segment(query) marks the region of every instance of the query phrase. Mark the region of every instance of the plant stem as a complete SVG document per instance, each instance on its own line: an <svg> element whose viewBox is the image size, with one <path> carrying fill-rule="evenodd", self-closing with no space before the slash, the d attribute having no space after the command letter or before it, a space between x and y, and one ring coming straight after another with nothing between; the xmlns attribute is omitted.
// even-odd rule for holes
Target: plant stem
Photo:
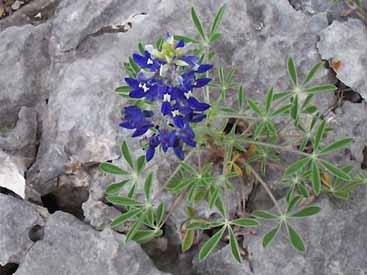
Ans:
<svg viewBox="0 0 367 275"><path fill-rule="evenodd" d="M180 163L166 181L160 188L158 192L154 195L152 201L155 201L161 193L167 186L169 183L176 175L179 171L181 167ZM188 153L183 161L184 162L188 160L193 154L196 150L195 148Z"/></svg>
<svg viewBox="0 0 367 275"><path fill-rule="evenodd" d="M243 139L243 142L252 144L262 146L273 148L282 151L287 151L292 153L301 155L306 157L310 157L312 155L298 150L295 150L291 148L284 146L268 143L257 141L249 139ZM242 143L242 140L241 141Z"/></svg>
<svg viewBox="0 0 367 275"><path fill-rule="evenodd" d="M283 212L273 194L271 190L266 183L256 171L251 165L246 164L246 167L249 169L256 179L263 187L273 202L279 213L281 216L283 213Z"/></svg>

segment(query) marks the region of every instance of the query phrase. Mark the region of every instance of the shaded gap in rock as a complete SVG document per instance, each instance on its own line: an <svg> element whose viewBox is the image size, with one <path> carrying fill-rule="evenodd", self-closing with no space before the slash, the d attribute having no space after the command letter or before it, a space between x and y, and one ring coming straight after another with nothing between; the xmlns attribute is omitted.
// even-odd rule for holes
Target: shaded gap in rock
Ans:
<svg viewBox="0 0 367 275"><path fill-rule="evenodd" d="M3 275L9 275L14 274L17 270L19 266L18 264L14 263L8 263L4 266L1 266L0 264L0 274Z"/></svg>
<svg viewBox="0 0 367 275"><path fill-rule="evenodd" d="M361 165L361 169L367 170L367 146L365 146L362 152L363 156L363 159Z"/></svg>
<svg viewBox="0 0 367 275"><path fill-rule="evenodd" d="M43 239L44 235L44 227L40 225L36 224L38 225L35 225L29 230L28 235L30 239L34 242L36 242Z"/></svg>
<svg viewBox="0 0 367 275"><path fill-rule="evenodd" d="M163 226L164 235L160 238L154 239L148 243L142 245L143 249L151 259L156 267L160 270L174 275L196 275L197 273L193 270L193 266L192 261L194 256L193 252L196 248L191 248L188 252L182 253L181 249L181 245L176 232L175 226L167 225L167 224Z"/></svg>
<svg viewBox="0 0 367 275"><path fill-rule="evenodd" d="M338 80L337 84L336 82L337 90L335 93L336 97L337 97L338 101L348 101L352 103L359 103L363 102L363 99L361 95L357 92L353 91L353 89L345 85L345 84Z"/></svg>
<svg viewBox="0 0 367 275"><path fill-rule="evenodd" d="M8 189L0 186L0 193L5 195L9 195L19 199L23 199L20 196L11 190ZM1 272L0 274L1 275Z"/></svg>
<svg viewBox="0 0 367 275"><path fill-rule="evenodd" d="M44 207L46 207L51 214L57 211L61 211L66 212L73 215L79 219L84 221L84 215L82 205L88 199L89 195L88 189L83 187L64 187L56 190L50 193L40 196Z"/></svg>

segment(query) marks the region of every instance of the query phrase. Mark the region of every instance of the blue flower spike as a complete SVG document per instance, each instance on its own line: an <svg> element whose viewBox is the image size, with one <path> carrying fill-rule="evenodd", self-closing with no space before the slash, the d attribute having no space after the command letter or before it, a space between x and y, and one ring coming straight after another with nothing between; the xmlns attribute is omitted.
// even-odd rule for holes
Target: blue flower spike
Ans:
<svg viewBox="0 0 367 275"><path fill-rule="evenodd" d="M137 73L136 78L126 77L125 81L131 89L129 97L136 100L145 100L152 103L152 110L144 110L137 106L128 106L123 109L124 120L119 124L122 128L133 130L132 137L138 137L146 135L148 139L148 145L146 151L146 160L149 161L153 158L158 147L160 147L165 154L170 147L179 159L184 159L184 145L192 147L196 147L195 134L190 124L200 122L206 118L206 114L204 112L210 108L209 104L202 102L195 96L195 89L201 88L207 85L211 80L210 78L197 78L197 74L207 73L214 66L210 64L200 64L200 58L194 55L186 55L187 50L184 40L175 40L172 35L167 34L162 46L158 49L150 45L145 47L144 55L136 53L132 56L134 61L140 68L140 72Z"/></svg>

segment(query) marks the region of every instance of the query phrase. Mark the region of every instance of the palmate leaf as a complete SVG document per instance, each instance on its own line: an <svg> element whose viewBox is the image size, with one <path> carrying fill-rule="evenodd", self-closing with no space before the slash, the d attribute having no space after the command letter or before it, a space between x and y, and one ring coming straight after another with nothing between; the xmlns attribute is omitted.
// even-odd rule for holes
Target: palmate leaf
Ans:
<svg viewBox="0 0 367 275"><path fill-rule="evenodd" d="M317 206L309 206L290 215L290 217L298 217L296 218L302 217L300 218L311 216L317 214L321 211L321 208Z"/></svg>
<svg viewBox="0 0 367 275"><path fill-rule="evenodd" d="M250 218L237 218L239 219L232 220L231 223L242 227L255 227L259 225L259 223L256 219Z"/></svg>
<svg viewBox="0 0 367 275"><path fill-rule="evenodd" d="M230 244L232 255L236 261L237 260L239 263L242 262L242 259L238 243L235 235L231 227L229 226L228 225L228 230L230 242Z"/></svg>
<svg viewBox="0 0 367 275"><path fill-rule="evenodd" d="M213 235L208 241L206 241L200 250L199 255L199 261L202 261L206 259L213 251L216 247L223 236L224 232L225 232L226 226L223 226L220 230Z"/></svg>
<svg viewBox="0 0 367 275"><path fill-rule="evenodd" d="M125 159L131 168L134 168L133 161L128 147L126 142L124 141L121 146L121 151Z"/></svg>
<svg viewBox="0 0 367 275"><path fill-rule="evenodd" d="M119 192L130 180L128 180L130 179L126 180L116 183L111 184L107 186L106 191L105 191L107 195L115 194Z"/></svg>
<svg viewBox="0 0 367 275"><path fill-rule="evenodd" d="M211 36L216 33L221 22L225 9L225 4L219 8L219 9L214 18L213 23L211 27L210 34Z"/></svg>
<svg viewBox="0 0 367 275"><path fill-rule="evenodd" d="M264 236L262 242L263 247L265 248L270 245L277 235L280 230L281 226L281 223L279 223L271 230L266 234Z"/></svg>
<svg viewBox="0 0 367 275"><path fill-rule="evenodd" d="M262 114L259 107L257 103L250 98L247 98L247 102L249 107L257 114L260 116L262 116Z"/></svg>
<svg viewBox="0 0 367 275"><path fill-rule="evenodd" d="M284 173L285 176L288 176L294 173L295 173L300 170L308 164L311 160L309 158L305 158L296 161L287 167Z"/></svg>
<svg viewBox="0 0 367 275"><path fill-rule="evenodd" d="M153 176L153 172L151 172L147 177L144 184L144 192L146 200L149 201L151 200L152 188Z"/></svg>
<svg viewBox="0 0 367 275"><path fill-rule="evenodd" d="M122 214L114 219L111 224L111 227L116 227L122 224L128 220L136 216L141 213L142 213L143 209L132 209Z"/></svg>
<svg viewBox="0 0 367 275"><path fill-rule="evenodd" d="M192 7L191 12L192 19L197 30L201 37L205 40L206 38L205 33L203 29L203 27L198 16L194 7Z"/></svg>
<svg viewBox="0 0 367 275"><path fill-rule="evenodd" d="M200 42L190 37L185 36L181 35L174 35L175 40L182 40L186 42L184 43L188 43L199 44Z"/></svg>
<svg viewBox="0 0 367 275"><path fill-rule="evenodd" d="M164 203L160 203L156 210L155 215L156 226L159 227L161 224L162 223L165 212L165 205Z"/></svg>
<svg viewBox="0 0 367 275"><path fill-rule="evenodd" d="M345 138L336 141L326 146L320 150L320 154L326 154L334 152L343 148L350 145L353 141L353 139L351 138Z"/></svg>
<svg viewBox="0 0 367 275"><path fill-rule="evenodd" d="M291 58L289 58L288 61L288 72L289 78L294 87L298 85L298 79L296 67L293 59Z"/></svg>
<svg viewBox="0 0 367 275"><path fill-rule="evenodd" d="M314 150L318 150L319 148L319 146L325 132L326 126L326 121L324 120L322 120L320 125L318 129L317 130L314 140L313 144Z"/></svg>
<svg viewBox="0 0 367 275"><path fill-rule="evenodd" d="M305 85L310 81L312 80L316 73L324 64L325 63L321 62L313 66L311 70L308 73L305 78L303 82L303 85Z"/></svg>
<svg viewBox="0 0 367 275"><path fill-rule="evenodd" d="M239 109L241 112L244 107L244 100L245 96L244 95L244 91L243 86L241 86L238 92L238 97L237 101L238 100Z"/></svg>
<svg viewBox="0 0 367 275"><path fill-rule="evenodd" d="M273 101L273 88L270 88L267 93L265 101L265 113L269 113L271 106L271 105Z"/></svg>
<svg viewBox="0 0 367 275"><path fill-rule="evenodd" d="M323 85L317 86L310 88L306 89L306 93L311 94L317 94L325 92L332 92L336 90L338 88L334 85L332 85L326 84L328 85Z"/></svg>
<svg viewBox="0 0 367 275"><path fill-rule="evenodd" d="M161 230L157 232L158 231L152 230L138 230L134 235L134 236L132 239L136 242L140 244L143 244L148 242L154 238L162 234L162 232Z"/></svg>
<svg viewBox="0 0 367 275"><path fill-rule="evenodd" d="M253 212L252 211L252 215L258 218L269 220L279 219L277 218L279 217L267 211L263 210L257 210Z"/></svg>
<svg viewBox="0 0 367 275"><path fill-rule="evenodd" d="M121 175L127 175L130 173L126 171L117 166L107 162L104 162L100 164L100 169L105 172L110 174Z"/></svg>
<svg viewBox="0 0 367 275"><path fill-rule="evenodd" d="M320 162L325 169L332 174L337 177L341 179L342 180L346 181L350 181L351 179L351 177L345 172L341 169L335 166L329 162L325 160L320 160Z"/></svg>
<svg viewBox="0 0 367 275"><path fill-rule="evenodd" d="M311 166L312 184L313 189L316 195L319 195L321 192L321 183L320 174L320 170L316 162L317 161L312 161Z"/></svg>
<svg viewBox="0 0 367 275"><path fill-rule="evenodd" d="M142 173L141 172L144 170L146 163L146 157L143 155L139 157L136 162L136 168L138 175Z"/></svg>
<svg viewBox="0 0 367 275"><path fill-rule="evenodd" d="M304 252L305 248L304 246L304 242L301 236L300 235L290 224L286 223L286 226L289 237L290 242L295 249L301 252Z"/></svg>
<svg viewBox="0 0 367 275"><path fill-rule="evenodd" d="M187 230L185 233L182 243L181 248L182 252L184 252L188 251L191 247L193 243L194 237L194 231L192 230Z"/></svg>
<svg viewBox="0 0 367 275"><path fill-rule="evenodd" d="M144 213L142 213L139 218L133 225L130 229L126 236L126 242L133 239L135 235L143 224L145 217Z"/></svg>
<svg viewBox="0 0 367 275"><path fill-rule="evenodd" d="M132 199L128 197L118 196L107 196L107 201L116 205L123 206L139 206L143 205L143 203L139 201Z"/></svg>

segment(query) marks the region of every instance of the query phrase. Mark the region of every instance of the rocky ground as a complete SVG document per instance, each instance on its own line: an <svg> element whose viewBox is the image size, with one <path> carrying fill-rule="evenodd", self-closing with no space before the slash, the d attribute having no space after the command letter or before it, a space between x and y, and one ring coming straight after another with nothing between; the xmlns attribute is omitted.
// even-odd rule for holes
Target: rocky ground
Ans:
<svg viewBox="0 0 367 275"><path fill-rule="evenodd" d="M299 229L308 241L305 255L296 254L285 241L277 240L270 249L264 250L261 246L262 229L254 236L245 239L244 244L249 253L248 260L241 264L234 263L226 244L204 263L196 263L195 248L186 255L180 254L175 230L182 217L180 211L174 214L165 237L143 248L134 243L121 246L124 235L109 228L110 220L120 212L104 201L104 188L112 179L104 177L98 171L98 162L110 160L120 163L119 143L130 134L117 126L124 99L113 93L114 88L122 83L122 64L136 48L139 41L151 42L166 32L181 34L194 34L194 29L189 14L192 5L196 6L205 23L209 22L220 5L227 1L226 15L223 20L223 38L216 47L220 63L226 66L236 65L238 69L235 78L243 84L248 95L261 98L265 89L271 85L280 90L287 88L286 61L290 54L299 66L301 78L320 59L327 60L329 64L318 77L318 82L335 82L339 88L336 94L317 98L318 102L336 130L331 138L349 136L355 141L350 150L336 156L334 160L340 162L352 162L354 166L367 170L367 36L366 23L342 1L334 6L327 0L233 0L229 1L127 0L44 0L22 1L14 6L15 1L0 1L0 102L0 274L34 275L91 274L99 275L130 274L255 274L360 275L367 274L367 210L366 189L358 189L350 201L337 207L325 197L318 200L323 209L320 215L299 225ZM169 176L176 164L168 159L155 160L160 168L158 178L163 180ZM261 190L257 190L258 195L252 197L252 204L262 208L273 207L262 195ZM116 25L122 26L119 32L102 31ZM141 153L138 143L127 139L137 153Z"/></svg>

